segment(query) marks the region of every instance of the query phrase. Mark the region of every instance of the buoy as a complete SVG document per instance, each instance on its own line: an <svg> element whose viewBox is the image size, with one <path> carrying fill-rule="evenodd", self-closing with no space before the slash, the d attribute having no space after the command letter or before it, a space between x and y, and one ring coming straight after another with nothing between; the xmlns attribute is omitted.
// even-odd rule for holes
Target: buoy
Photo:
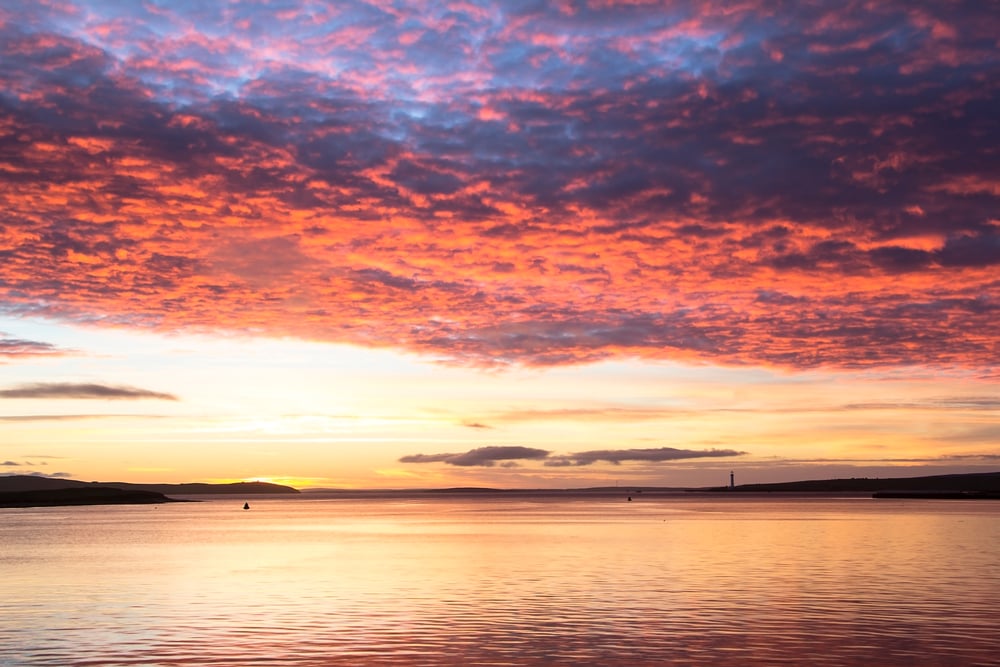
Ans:
<svg viewBox="0 0 1000 667"><path fill-rule="evenodd" d="M245 503L243 507L244 510L249 510L250 508L250 507L248 503L249 502L245 502Z"/></svg>

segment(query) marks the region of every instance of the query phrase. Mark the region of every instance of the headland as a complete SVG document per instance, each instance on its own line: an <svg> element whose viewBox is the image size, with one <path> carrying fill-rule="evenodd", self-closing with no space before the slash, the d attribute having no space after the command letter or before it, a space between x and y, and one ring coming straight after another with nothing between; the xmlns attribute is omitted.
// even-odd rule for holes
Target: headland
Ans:
<svg viewBox="0 0 1000 667"><path fill-rule="evenodd" d="M120 482L86 482L77 480L51 478L29 475L0 476L0 507L24 507L163 503L181 501L167 496L167 494L192 496L204 495L229 494L242 496L268 494L298 494L298 490L291 487L263 482L242 482L223 484L193 483L175 484L140 484Z"/></svg>

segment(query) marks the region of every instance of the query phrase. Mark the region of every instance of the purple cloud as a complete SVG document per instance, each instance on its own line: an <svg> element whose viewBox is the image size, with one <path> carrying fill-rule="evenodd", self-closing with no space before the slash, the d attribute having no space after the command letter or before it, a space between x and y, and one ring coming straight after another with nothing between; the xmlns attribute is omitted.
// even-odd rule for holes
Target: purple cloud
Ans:
<svg viewBox="0 0 1000 667"><path fill-rule="evenodd" d="M1000 160L998 16L986 3L744 3L579 3L569 10L556 4L339 2L336 7L273 5L46 3L10 0L0 12L0 292L7 312L162 329L213 328L406 349L463 364L571 364L624 356L735 364L850 368L921 363L995 365L1000 287L992 273L1000 261ZM0 338L0 357L55 352L41 344Z"/></svg>
<svg viewBox="0 0 1000 667"><path fill-rule="evenodd" d="M534 460L543 459L549 455L548 451L539 449L519 446L486 446L470 450L464 453L438 454L425 455L419 454L405 456L399 459L402 463L445 463L456 466L476 466L491 467L500 462L505 465L518 460Z"/></svg>
<svg viewBox="0 0 1000 667"><path fill-rule="evenodd" d="M0 390L0 399L109 399L113 400L130 399L152 399L177 401L177 397L172 394L125 386L113 386L89 383L36 383L23 385L12 389Z"/></svg>
<svg viewBox="0 0 1000 667"><path fill-rule="evenodd" d="M629 461L652 462L656 463L690 459L732 457L740 456L748 453L729 449L690 450L667 447L659 448L612 450L593 450L552 458L545 462L545 466L585 466L602 461L609 462L616 465Z"/></svg>
<svg viewBox="0 0 1000 667"><path fill-rule="evenodd" d="M19 338L10 337L0 331L0 358L7 358L14 359L26 357L49 356L56 356L66 354L70 352L49 343L35 341Z"/></svg>

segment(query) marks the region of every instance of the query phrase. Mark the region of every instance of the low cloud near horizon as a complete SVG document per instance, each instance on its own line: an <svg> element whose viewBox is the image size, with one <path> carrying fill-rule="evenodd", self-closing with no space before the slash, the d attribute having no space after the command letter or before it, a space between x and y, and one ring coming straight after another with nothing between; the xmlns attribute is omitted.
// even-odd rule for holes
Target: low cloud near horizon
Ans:
<svg viewBox="0 0 1000 667"><path fill-rule="evenodd" d="M586 466L603 460L618 466L624 461L663 462L700 458L734 457L747 454L747 452L725 449L694 450L680 449L669 447L654 448L615 450L592 450L553 458L546 461L545 466Z"/></svg>
<svg viewBox="0 0 1000 667"><path fill-rule="evenodd" d="M4 473L0 473L0 477L13 476L27 476L49 478L56 478L61 479L73 477L72 473L66 472L45 473L37 471L24 471L26 472Z"/></svg>
<svg viewBox="0 0 1000 667"><path fill-rule="evenodd" d="M28 460L20 461L8 460L0 462L0 468L32 468L40 466L48 466L48 462L43 460L39 462ZM45 473L28 471L21 472L16 470L13 474L23 474L42 475L49 476ZM69 473L54 473L55 476L63 476ZM45 457L49 459L53 457Z"/></svg>
<svg viewBox="0 0 1000 667"><path fill-rule="evenodd" d="M498 461L512 461L518 459L544 460L544 466L587 466L602 460L617 465L625 461L662 462L700 458L732 457L744 455L748 452L725 449L693 450L679 449L668 447L641 449L609 450L593 450L550 458L550 451L518 446L489 446L474 449L464 453L418 454L405 456L398 460L403 463L446 463L459 466L493 466Z"/></svg>
<svg viewBox="0 0 1000 667"><path fill-rule="evenodd" d="M178 401L177 395L128 386L116 386L91 383L32 383L21 385L12 389L0 390L0 398L13 399L106 399L119 400L150 399Z"/></svg>
<svg viewBox="0 0 1000 667"><path fill-rule="evenodd" d="M514 461L524 459L544 459L551 453L545 450L520 446L485 446L462 453L418 454L401 457L399 461L403 463L436 463L441 462L456 466L476 466L491 467L500 462L505 466L517 465Z"/></svg>

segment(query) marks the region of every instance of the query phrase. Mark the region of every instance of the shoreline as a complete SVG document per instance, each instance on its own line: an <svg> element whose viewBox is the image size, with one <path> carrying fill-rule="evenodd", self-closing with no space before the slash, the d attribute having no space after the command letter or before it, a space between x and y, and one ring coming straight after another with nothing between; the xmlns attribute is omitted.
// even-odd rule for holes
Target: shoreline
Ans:
<svg viewBox="0 0 1000 667"><path fill-rule="evenodd" d="M158 504L176 502L197 502L170 498L161 493L141 490L125 490L109 487L96 486L92 487L0 492L0 508L62 507L73 506Z"/></svg>

